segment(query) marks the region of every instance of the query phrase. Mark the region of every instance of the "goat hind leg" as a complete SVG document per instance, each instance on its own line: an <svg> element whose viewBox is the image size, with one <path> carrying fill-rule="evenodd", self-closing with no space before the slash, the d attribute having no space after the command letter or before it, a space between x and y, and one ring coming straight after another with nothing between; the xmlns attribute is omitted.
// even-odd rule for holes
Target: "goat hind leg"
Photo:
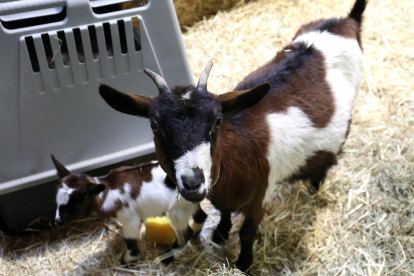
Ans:
<svg viewBox="0 0 414 276"><path fill-rule="evenodd" d="M138 241L139 234L141 223L139 216L134 212L125 212L120 215L119 220L123 226L123 237L126 244L127 248L121 260L121 264L126 264L133 263L139 261L139 252L137 243Z"/></svg>

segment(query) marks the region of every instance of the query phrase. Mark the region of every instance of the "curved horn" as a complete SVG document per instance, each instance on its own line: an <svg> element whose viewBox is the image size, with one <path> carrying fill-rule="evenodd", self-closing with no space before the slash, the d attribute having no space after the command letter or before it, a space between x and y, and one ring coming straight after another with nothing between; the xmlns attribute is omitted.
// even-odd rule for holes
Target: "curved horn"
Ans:
<svg viewBox="0 0 414 276"><path fill-rule="evenodd" d="M166 82L161 76L150 70L146 68L145 67L144 72L151 78L158 88L160 93L169 92L170 92L170 90Z"/></svg>
<svg viewBox="0 0 414 276"><path fill-rule="evenodd" d="M204 70L201 75L199 79L198 86L197 84L197 89L200 90L207 89L207 85L208 79L211 69L213 65L213 64L211 61Z"/></svg>

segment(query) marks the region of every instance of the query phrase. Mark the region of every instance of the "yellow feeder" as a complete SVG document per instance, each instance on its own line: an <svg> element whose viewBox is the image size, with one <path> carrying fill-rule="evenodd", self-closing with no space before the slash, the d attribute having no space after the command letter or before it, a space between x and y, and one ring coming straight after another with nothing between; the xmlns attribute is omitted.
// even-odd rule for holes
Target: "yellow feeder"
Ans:
<svg viewBox="0 0 414 276"><path fill-rule="evenodd" d="M168 217L164 216L165 217L153 217L147 218L145 222L146 228L146 232L145 237L147 241L152 242L158 244L169 245L173 244L176 240L176 235L174 230Z"/></svg>

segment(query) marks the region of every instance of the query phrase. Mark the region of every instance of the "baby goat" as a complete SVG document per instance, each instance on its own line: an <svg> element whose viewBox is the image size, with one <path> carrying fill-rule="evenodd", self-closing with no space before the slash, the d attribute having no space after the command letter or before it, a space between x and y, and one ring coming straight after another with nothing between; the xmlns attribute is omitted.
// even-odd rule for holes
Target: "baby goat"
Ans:
<svg viewBox="0 0 414 276"><path fill-rule="evenodd" d="M166 180L166 174L157 163L148 163L130 167L123 167L113 170L107 175L100 177L91 177L85 174L71 174L52 154L52 159L61 180L56 196L57 208L55 220L56 225L61 226L67 224L74 219L92 214L108 218L117 218L123 227L123 235L127 249L121 261L124 264L138 261L139 255L137 244L141 221L149 217L165 215L174 197L176 187ZM180 200L171 207L169 215L173 225L177 231L184 235L186 242L193 234L192 229L196 231L195 236L199 233L207 216L198 205L185 200ZM192 214L194 221L192 228L188 227L189 219ZM167 263L173 261L173 256L163 261ZM173 247L178 247L177 241Z"/></svg>
<svg viewBox="0 0 414 276"><path fill-rule="evenodd" d="M213 242L221 242L228 237L231 226L231 212L243 212L245 219L240 231L241 249L236 266L243 271L247 271L253 263L253 245L257 229L265 213L264 204L281 181L302 179L309 180L316 190L324 179L329 168L334 165L349 132L353 106L363 73L363 56L360 38L362 16L367 0L356 0L352 10L347 18L318 20L302 26L296 34L292 42L281 51L270 61L247 76L232 92L218 95L207 92L207 80L212 64L208 65L202 74L197 86L178 86L170 89L162 77L147 69L145 71L154 81L160 93L158 97L150 98L139 95L122 93L106 85L101 85L100 94L109 105L120 112L150 118L157 155L161 166L177 186L183 197L189 201L198 202L208 196L212 203L221 213L221 220L213 235Z"/></svg>

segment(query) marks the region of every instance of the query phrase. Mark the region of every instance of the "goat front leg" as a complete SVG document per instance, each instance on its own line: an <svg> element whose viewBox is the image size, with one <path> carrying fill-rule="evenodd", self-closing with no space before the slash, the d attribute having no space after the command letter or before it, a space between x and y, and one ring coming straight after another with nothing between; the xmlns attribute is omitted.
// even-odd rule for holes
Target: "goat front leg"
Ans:
<svg viewBox="0 0 414 276"><path fill-rule="evenodd" d="M231 217L231 212L224 210L220 210L221 216L221 218L219 223L215 230L214 229L212 240L213 242L218 244L222 243L229 238L229 232L232 226Z"/></svg>
<svg viewBox="0 0 414 276"><path fill-rule="evenodd" d="M198 205L197 209L193 217L193 221L191 224L191 226L188 226L187 231L185 235L187 235L191 238L195 238L199 236L206 220L208 215L204 212L199 204Z"/></svg>
<svg viewBox="0 0 414 276"><path fill-rule="evenodd" d="M120 212L119 220L123 226L123 237L126 244L127 248L121 260L121 264L128 264L137 262L139 259L139 252L137 243L138 241L141 223L140 217L134 212L133 211L129 212Z"/></svg>
<svg viewBox="0 0 414 276"><path fill-rule="evenodd" d="M264 215L265 211L266 210L259 205L254 208L249 208L249 211L245 213L245 219L239 233L241 245L241 249L236 265L237 268L246 273L250 268L253 262L253 246L257 231L258 226Z"/></svg>

